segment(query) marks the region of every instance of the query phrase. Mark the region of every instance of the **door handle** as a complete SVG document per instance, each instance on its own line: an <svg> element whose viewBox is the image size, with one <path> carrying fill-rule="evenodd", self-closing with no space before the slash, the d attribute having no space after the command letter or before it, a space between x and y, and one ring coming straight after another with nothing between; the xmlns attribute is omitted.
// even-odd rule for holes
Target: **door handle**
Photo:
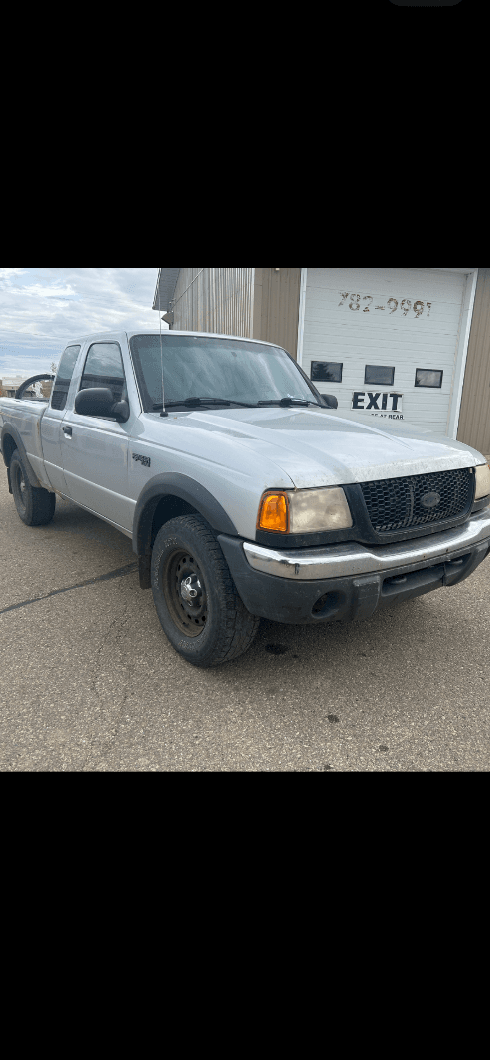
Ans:
<svg viewBox="0 0 490 1060"><path fill-rule="evenodd" d="M65 425L62 429L65 434L71 437L72 435L72 428L70 427L65 427Z"/></svg>

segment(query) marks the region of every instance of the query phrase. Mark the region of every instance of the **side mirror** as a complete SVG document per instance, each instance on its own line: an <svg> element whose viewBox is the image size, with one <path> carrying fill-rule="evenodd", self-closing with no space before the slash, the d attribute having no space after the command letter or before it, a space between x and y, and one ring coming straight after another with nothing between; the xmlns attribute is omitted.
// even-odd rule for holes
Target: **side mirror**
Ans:
<svg viewBox="0 0 490 1060"><path fill-rule="evenodd" d="M334 409L338 409L338 401L336 397L332 395L327 395L323 394L321 397L322 401L322 405L327 408Z"/></svg>
<svg viewBox="0 0 490 1060"><path fill-rule="evenodd" d="M109 388L91 388L79 392L75 401L75 412L80 415L91 416L115 419L119 422L127 422L130 414L129 406L126 401L114 402L114 398L112 392Z"/></svg>
<svg viewBox="0 0 490 1060"><path fill-rule="evenodd" d="M119 422L127 422L130 417L130 409L128 403L125 401L121 401L114 404L111 415L113 417Z"/></svg>

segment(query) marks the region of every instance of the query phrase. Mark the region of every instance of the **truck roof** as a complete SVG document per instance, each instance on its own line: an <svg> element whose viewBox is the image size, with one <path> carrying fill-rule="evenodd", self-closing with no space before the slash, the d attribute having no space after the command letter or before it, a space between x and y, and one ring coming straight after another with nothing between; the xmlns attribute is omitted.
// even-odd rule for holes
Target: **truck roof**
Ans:
<svg viewBox="0 0 490 1060"><path fill-rule="evenodd" d="M160 335L160 329L141 328L130 332L121 331L94 333L75 338L66 343L67 346L98 340L113 341L125 336L129 339L136 335ZM179 331L172 329L171 331L172 335L203 337L209 337L223 339L229 339L233 341L253 342L272 347L279 348L277 343L272 344L263 340L252 338L214 333L210 333L199 331ZM168 329L161 331L162 337L168 334Z"/></svg>

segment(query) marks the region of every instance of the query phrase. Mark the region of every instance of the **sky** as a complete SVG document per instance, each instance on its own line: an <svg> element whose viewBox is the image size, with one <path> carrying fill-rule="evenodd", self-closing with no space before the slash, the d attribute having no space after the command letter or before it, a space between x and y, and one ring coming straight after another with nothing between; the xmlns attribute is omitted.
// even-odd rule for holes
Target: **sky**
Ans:
<svg viewBox="0 0 490 1060"><path fill-rule="evenodd" d="M152 309L159 268L0 268L0 379L20 375L25 378L45 372L50 373L52 363L59 364L61 354L69 342L85 335L107 331L120 331L159 328L159 313ZM168 329L168 325L162 321L162 329Z"/></svg>

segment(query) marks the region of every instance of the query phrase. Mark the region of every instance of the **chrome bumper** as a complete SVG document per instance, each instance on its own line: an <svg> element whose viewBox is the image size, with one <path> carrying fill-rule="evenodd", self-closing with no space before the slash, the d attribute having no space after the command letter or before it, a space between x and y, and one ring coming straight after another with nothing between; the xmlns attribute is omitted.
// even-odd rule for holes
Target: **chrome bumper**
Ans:
<svg viewBox="0 0 490 1060"><path fill-rule="evenodd" d="M356 543L347 543L318 548L278 551L247 542L243 544L244 553L250 566L258 571L285 579L309 581L386 571L391 569L432 559L436 561L449 553L472 547L490 536L490 508L485 508L482 512L471 517L460 527L427 537L387 546L363 546Z"/></svg>

